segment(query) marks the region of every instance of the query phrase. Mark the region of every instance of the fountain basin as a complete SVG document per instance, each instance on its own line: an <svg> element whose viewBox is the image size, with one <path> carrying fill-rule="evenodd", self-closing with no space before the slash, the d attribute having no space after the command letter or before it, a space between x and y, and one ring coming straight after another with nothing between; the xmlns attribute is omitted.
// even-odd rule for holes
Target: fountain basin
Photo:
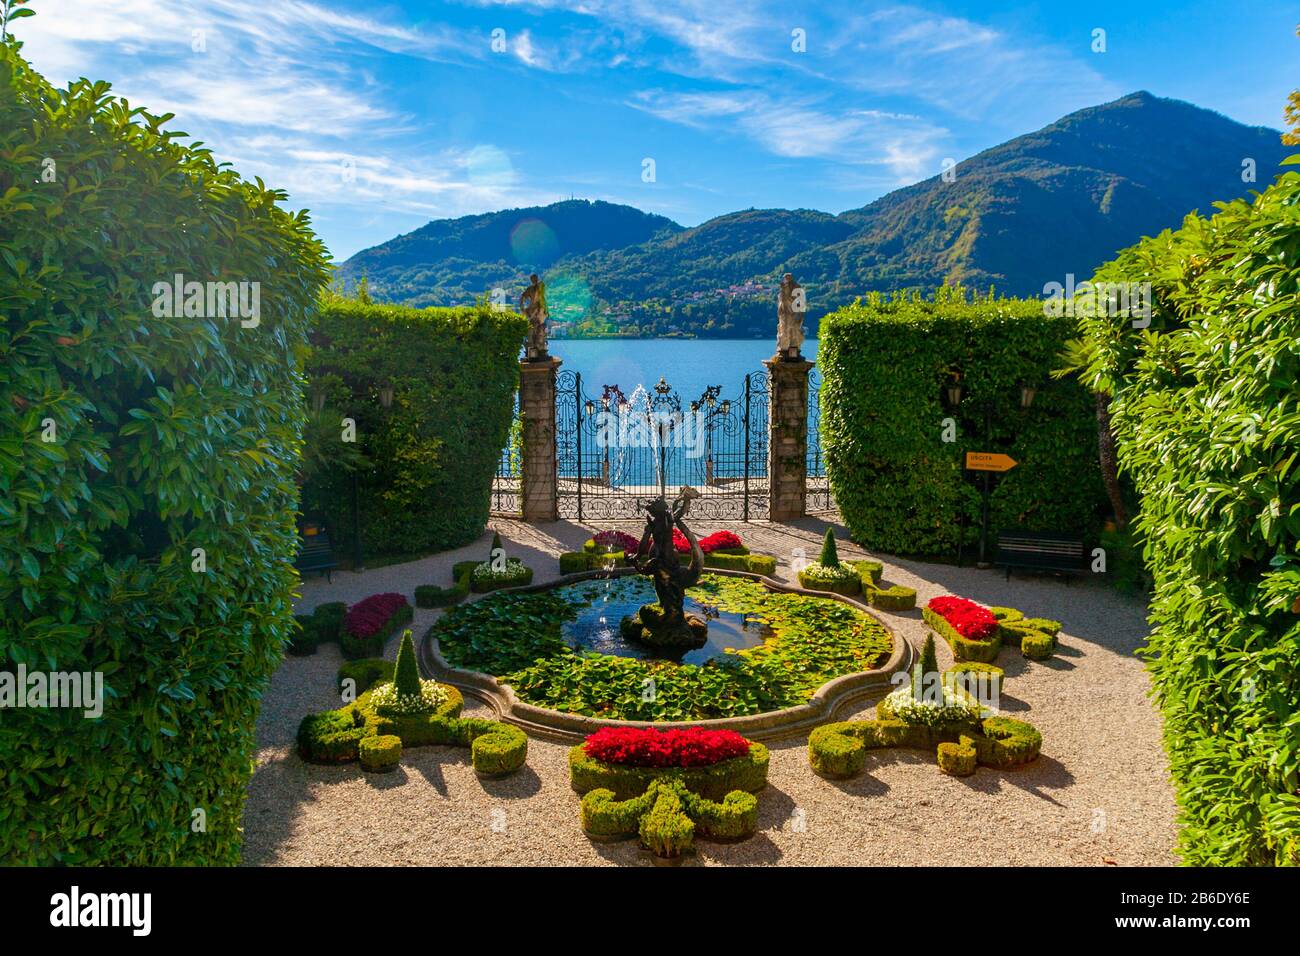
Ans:
<svg viewBox="0 0 1300 956"><path fill-rule="evenodd" d="M600 639L581 640L577 627L562 627L577 621L581 613L555 620L533 614L530 634L522 640L545 650L536 668L511 673L517 658L493 649L493 640L481 627L447 626L450 615L430 628L421 645L421 663L425 671L490 705L499 718L542 736L574 741L606 726L713 727L733 729L753 739L767 739L804 732L832 718L844 708L878 698L891 688L890 676L911 663L912 651L867 606L846 597L810 591L749 573L716 570L688 592L688 601L718 605L721 614L738 614L742 622L730 630L730 647L724 638L707 650L703 664L665 660L625 643L609 644L620 619L607 613ZM666 686L660 694L675 693L683 675L689 678L686 697L709 699L729 712L714 716L697 708L687 713L675 703L650 720L628 715L638 710L633 680L643 675ZM599 589L636 574L628 568L612 572L588 572L551 583L497 592L495 596L542 594L582 583ZM801 683L774 706L760 703L765 679L783 680L781 668L803 675ZM839 643L827 639L827 622L851 622L862 630ZM601 708L594 685L612 673L609 706ZM594 652L588 675L570 670L580 651ZM772 610L805 609L813 619L802 624ZM563 595L552 595L538 603L558 613L564 604ZM485 608L483 620L501 620L508 608ZM749 581L746 588L725 587L710 579ZM538 675L560 674L552 683L536 683ZM738 676L733 697L726 697L727 681ZM757 614L735 606L753 600ZM614 592L630 602L633 592ZM720 699L716 687L720 682L725 690ZM803 600L781 601L783 595ZM625 668L650 668L625 673Z"/></svg>

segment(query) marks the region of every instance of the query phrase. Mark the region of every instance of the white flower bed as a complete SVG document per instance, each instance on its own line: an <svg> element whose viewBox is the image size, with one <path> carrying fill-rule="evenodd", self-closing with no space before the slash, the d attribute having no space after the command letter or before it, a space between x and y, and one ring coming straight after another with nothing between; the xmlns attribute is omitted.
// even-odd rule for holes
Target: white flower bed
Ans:
<svg viewBox="0 0 1300 956"><path fill-rule="evenodd" d="M889 694L882 703L884 709L895 719L911 724L934 726L958 722L968 722L980 718L980 708L977 702L951 686L943 686L941 700L938 693L923 694L921 700L915 697L910 683L905 683Z"/></svg>
<svg viewBox="0 0 1300 956"><path fill-rule="evenodd" d="M446 702L449 696L445 688L436 681L421 679L421 695L403 695L398 693L395 684L390 682L379 685L371 693L370 701L377 711L391 715L416 715L430 713Z"/></svg>

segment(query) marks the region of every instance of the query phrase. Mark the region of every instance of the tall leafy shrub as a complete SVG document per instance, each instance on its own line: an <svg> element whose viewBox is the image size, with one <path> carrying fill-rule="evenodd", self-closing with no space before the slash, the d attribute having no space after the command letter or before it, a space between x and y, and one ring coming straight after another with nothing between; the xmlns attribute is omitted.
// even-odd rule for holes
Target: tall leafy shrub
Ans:
<svg viewBox="0 0 1300 956"><path fill-rule="evenodd" d="M1098 270L1094 282L1151 282L1155 307L1149 329L1135 329L1129 319L1099 315L1080 320L1082 338L1070 351L1070 362L1088 386L1111 395L1122 468L1142 498L1137 524L1154 587L1147 657L1165 722L1165 743L1179 796L1183 861L1196 865L1300 864L1300 389L1300 175L1289 171L1255 199L1223 205L1214 217L1188 216L1181 229L1144 240Z"/></svg>
<svg viewBox="0 0 1300 956"><path fill-rule="evenodd" d="M940 290L931 301L912 295L887 298L877 293L822 318L818 359L823 373L821 429L832 493L856 542L889 553L925 555L952 554L963 534L967 544L979 539L980 490L962 471L965 451L1003 452L1018 460L1019 466L997 479L991 498L990 531L1012 527L1092 533L1106 502L1098 468L1093 401L1076 381L1055 382L1049 379L1063 345L1075 331L1070 317L1046 317L1041 302L964 295L961 291ZM964 394L955 409L945 402L945 387L959 380ZM1038 389L1030 409L1021 409L1021 386ZM986 439L985 403L989 406L991 439Z"/></svg>
<svg viewBox="0 0 1300 956"><path fill-rule="evenodd" d="M367 555L426 552L461 546L481 534L487 522L492 479L509 435L519 378L518 359L527 324L520 315L486 306L420 309L363 302L331 295L325 298L308 365L313 393L356 423L356 440L369 464L358 470L361 539ZM330 469L326 450L323 465L304 489L304 511L320 511L335 532L336 544L351 540L351 477L341 469ZM380 398L385 387L394 390L390 408L384 408ZM337 449L343 449L342 432L335 436Z"/></svg>
<svg viewBox="0 0 1300 956"><path fill-rule="evenodd" d="M163 128L165 120L110 96L108 84L79 81L57 91L28 66L13 43L0 43L0 651L0 671L100 673L106 689L101 717L87 718L81 708L0 709L0 861L13 864L232 864L238 862L243 795L250 774L259 699L290 635L302 386L295 353L305 345L311 310L326 276L325 254L305 218L277 207L285 194L244 180ZM260 317L251 328L236 318L156 315L153 286L180 273L186 279L260 282Z"/></svg>

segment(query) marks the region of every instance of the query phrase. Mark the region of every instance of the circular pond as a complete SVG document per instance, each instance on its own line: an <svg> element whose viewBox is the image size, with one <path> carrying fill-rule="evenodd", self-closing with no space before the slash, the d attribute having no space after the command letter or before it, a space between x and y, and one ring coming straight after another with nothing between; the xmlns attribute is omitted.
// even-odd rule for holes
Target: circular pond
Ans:
<svg viewBox="0 0 1300 956"><path fill-rule="evenodd" d="M707 640L703 646L683 652L651 647L639 642L626 640L619 626L622 619L639 611L642 606L657 599L649 578L624 576L605 580L597 586L598 594L587 606L577 609L575 618L561 623L561 635L567 645L576 651L647 660L665 660L689 664L703 664L737 651L758 646L776 633L761 614L730 611L697 590L688 593L683 610L704 620L708 623ZM591 584L582 591L584 598Z"/></svg>
<svg viewBox="0 0 1300 956"><path fill-rule="evenodd" d="M623 617L655 599L649 579L625 574L496 594L452 609L429 632L448 667L491 675L511 687L519 701L564 713L616 720L645 721L690 721L750 716L806 704L827 681L883 666L894 649L890 632L878 620L852 604L826 596L773 589L749 576L707 574L687 592L687 610L709 621L708 644L670 657L623 638L618 627Z"/></svg>

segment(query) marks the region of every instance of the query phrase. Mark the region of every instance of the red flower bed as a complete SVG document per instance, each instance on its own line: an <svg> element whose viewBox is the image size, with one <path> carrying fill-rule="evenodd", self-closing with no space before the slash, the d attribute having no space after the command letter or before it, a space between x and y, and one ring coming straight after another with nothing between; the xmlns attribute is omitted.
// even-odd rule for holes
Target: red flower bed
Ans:
<svg viewBox="0 0 1300 956"><path fill-rule="evenodd" d="M992 613L984 607L969 600L953 596L945 596L929 600L927 607L943 617L963 638L974 641L989 641L998 633L998 622Z"/></svg>
<svg viewBox="0 0 1300 956"><path fill-rule="evenodd" d="M701 551L706 554L720 549L735 548L741 548L743 544L739 536L730 530L722 530L710 534L699 540ZM673 528L673 541L675 550L683 555L690 552L690 546L685 536L679 529ZM627 550L634 553L639 543L634 541L632 545Z"/></svg>
<svg viewBox="0 0 1300 956"><path fill-rule="evenodd" d="M381 593L370 596L351 606L347 612L344 621L345 628L350 635L359 638L371 638L383 631L392 616L403 607L407 606L408 602L404 595L396 593Z"/></svg>
<svg viewBox="0 0 1300 956"><path fill-rule="evenodd" d="M617 530L608 530L597 533L593 539L595 543L599 548L635 554L639 546L639 540L631 535Z"/></svg>
<svg viewBox="0 0 1300 956"><path fill-rule="evenodd" d="M740 537L732 531L726 530L721 530L705 536L699 543L702 551L707 554L720 549L732 549L744 547Z"/></svg>
<svg viewBox="0 0 1300 956"><path fill-rule="evenodd" d="M653 729L603 728L587 738L583 746L588 757L608 763L659 768L707 766L749 754L750 742L734 731L693 728L663 731Z"/></svg>

